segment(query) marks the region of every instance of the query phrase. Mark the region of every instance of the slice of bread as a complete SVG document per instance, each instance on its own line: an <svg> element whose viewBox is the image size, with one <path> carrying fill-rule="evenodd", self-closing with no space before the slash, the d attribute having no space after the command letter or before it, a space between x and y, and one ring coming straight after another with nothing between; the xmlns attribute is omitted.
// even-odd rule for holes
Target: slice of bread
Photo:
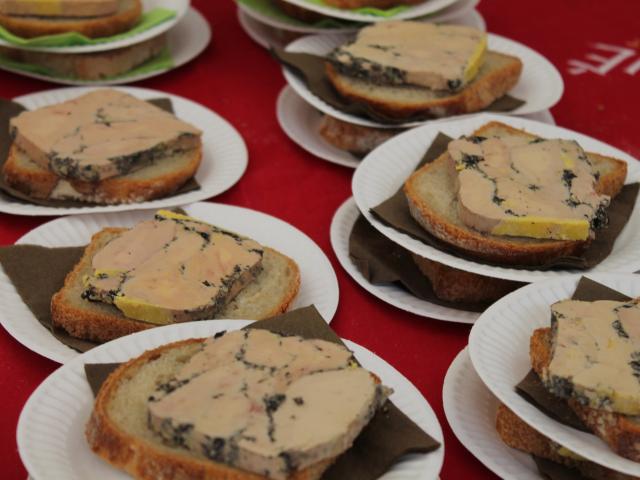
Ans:
<svg viewBox="0 0 640 480"><path fill-rule="evenodd" d="M518 288L523 287L523 283L484 276L461 270L412 254L413 259L421 271L428 279L436 296L441 299L452 302L477 303L492 303Z"/></svg>
<svg viewBox="0 0 640 480"><path fill-rule="evenodd" d="M52 297L51 305L52 323L55 327L62 328L74 337L100 342L105 342L135 332L154 327L154 325L125 317L117 308L109 304L84 300L81 296L85 289L82 278L92 272L91 264L94 255L105 245L126 229L120 228L106 228L93 235L91 242L86 248L83 256L66 278L63 288ZM220 313L216 318L230 318L260 320L285 312L299 291L300 275L298 266L292 259L270 248L264 248L263 269L256 279L242 290Z"/></svg>
<svg viewBox="0 0 640 480"><path fill-rule="evenodd" d="M579 471L583 477L601 480L632 480L634 477L617 472L571 454L568 450L563 448L528 425L504 405L500 404L497 411L496 420L496 429L503 442L510 447L554 462Z"/></svg>
<svg viewBox="0 0 640 480"><path fill-rule="evenodd" d="M197 456L185 449L166 446L147 426L147 400L159 384L166 382L198 351L204 339L191 339L162 346L147 352L121 366L111 374L101 387L85 432L89 445L94 452L112 465L124 470L136 479L153 480L159 479L168 480L266 480L266 477L241 470ZM321 461L293 474L289 480L318 480L335 459Z"/></svg>
<svg viewBox="0 0 640 480"><path fill-rule="evenodd" d="M424 88L408 86L389 86L379 85L339 73L331 62L325 62L326 73L330 82L343 97L352 101L365 103L375 110L392 118L405 119L419 114L434 117L442 117L479 111L487 107L514 87L518 81L522 70L522 62L516 57L487 50L485 60L476 77L458 93L438 92Z"/></svg>
<svg viewBox="0 0 640 480"><path fill-rule="evenodd" d="M458 249L481 260L504 264L529 265L535 266L566 256L579 256L588 245L588 241L574 241L544 240L529 238L488 235L467 227L459 218L456 191L456 178L449 164L449 154L446 152L434 161L423 166L411 175L404 185L404 192L408 202L411 215L429 233ZM627 165L623 161L597 154L588 153L589 158L599 174L599 179L596 188L598 193L615 197L623 187L627 171ZM498 122L492 122L474 131L473 136L517 135L533 139L534 135Z"/></svg>
<svg viewBox="0 0 640 480"><path fill-rule="evenodd" d="M406 5L414 5L424 3L426 0L324 0L324 3L338 8L347 9L354 9L366 7L371 7L385 9Z"/></svg>
<svg viewBox="0 0 640 480"><path fill-rule="evenodd" d="M272 0L285 14L289 16L302 22L311 23L317 22L328 17L317 12L309 10L294 4L289 3L285 0Z"/></svg>
<svg viewBox="0 0 640 480"><path fill-rule="evenodd" d="M374 128L357 125L342 121L328 115L324 115L321 122L319 132L322 137L330 144L340 149L361 157L366 155L378 146L404 130L402 129L391 129Z"/></svg>
<svg viewBox="0 0 640 480"><path fill-rule="evenodd" d="M160 159L147 166L126 175L113 177L94 183L75 180L69 181L60 178L56 174L34 162L20 149L14 143L10 149L8 157L3 166L2 172L5 182L12 188L30 197L38 199L70 199L88 202L108 204L135 203L167 196L174 192L194 176L201 162L202 152L200 148L174 154Z"/></svg>
<svg viewBox="0 0 640 480"><path fill-rule="evenodd" d="M85 80L98 80L110 78L126 74L136 67L157 56L166 48L166 35L161 35L128 47L102 52L96 52L81 54L65 54L15 49L11 48L0 47L0 54L15 61L41 66L57 76Z"/></svg>
<svg viewBox="0 0 640 480"><path fill-rule="evenodd" d="M595 434L608 444L613 451L622 456L636 462L640 461L640 423L637 417L622 414L601 409L597 409L581 405L576 399L570 399L566 402L575 412L582 422ZM533 370L540 376L550 363L552 358L551 328L543 328L535 330L530 340L530 357Z"/></svg>
<svg viewBox="0 0 640 480"><path fill-rule="evenodd" d="M79 33L91 38L108 37L131 29L138 21L142 13L142 4L140 0L120 0L120 5L118 11L111 15L96 17L86 17L82 18L64 17L24 16L0 15L0 25L19 37L29 38L73 32Z"/></svg>

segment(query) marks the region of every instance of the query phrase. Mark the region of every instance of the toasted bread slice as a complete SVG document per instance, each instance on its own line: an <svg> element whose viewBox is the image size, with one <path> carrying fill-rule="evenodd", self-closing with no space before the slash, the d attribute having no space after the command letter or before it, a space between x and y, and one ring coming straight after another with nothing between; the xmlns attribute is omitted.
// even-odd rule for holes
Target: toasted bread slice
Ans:
<svg viewBox="0 0 640 480"><path fill-rule="evenodd" d="M354 9L366 7L371 7L383 9L406 5L413 5L422 3L426 0L324 0L324 3L338 8L347 9Z"/></svg>
<svg viewBox="0 0 640 480"><path fill-rule="evenodd" d="M350 100L367 104L373 109L390 117L401 119L408 118L417 114L430 116L436 118L479 111L487 107L497 99L503 96L516 85L522 70L522 62L516 57L487 50L486 58L475 79L459 92L454 94L437 92L424 88L405 86L383 86L341 74L330 62L326 62L325 67L328 78L337 91L344 97Z"/></svg>
<svg viewBox="0 0 640 480"><path fill-rule="evenodd" d="M91 242L86 248L83 256L66 278L63 288L54 295L51 302L52 324L65 330L74 337L100 342L108 341L135 332L151 328L155 325L124 317L117 308L109 304L84 300L81 295L85 289L83 277L90 274L93 256L106 244L126 229L120 228L106 228L95 234ZM264 248L263 269L256 279L247 286L218 314L216 318L230 318L260 320L282 313L286 310L295 297L299 289L300 279L299 268L293 260L270 248Z"/></svg>
<svg viewBox="0 0 640 480"><path fill-rule="evenodd" d="M608 444L613 451L626 458L636 461L640 461L640 424L636 417L599 409L592 408L582 405L574 399L570 399L566 402L575 412L584 424L595 434ZM552 357L551 338L551 328L542 328L534 331L530 341L530 357L533 369L539 376L550 363Z"/></svg>
<svg viewBox="0 0 640 480"><path fill-rule="evenodd" d="M89 202L110 204L135 203L167 196L174 192L194 176L201 162L202 153L201 148L189 150L162 158L147 166L126 175L113 177L94 183L79 181L68 181L60 178L56 174L34 162L20 149L14 143L10 149L7 159L3 166L2 174L6 183L17 191L36 199L70 199Z"/></svg>
<svg viewBox="0 0 640 480"><path fill-rule="evenodd" d="M136 67L159 55L166 48L166 35L161 35L131 46L103 52L96 52L81 54L70 54L23 50L0 47L0 55L17 61L41 66L57 76L85 80L97 80L110 78L125 74L129 72Z"/></svg>
<svg viewBox="0 0 640 480"><path fill-rule="evenodd" d="M511 292L524 285L523 283L484 276L461 270L412 254L413 259L421 271L428 279L436 296L441 299L452 302L477 303L485 303L494 302Z"/></svg>
<svg viewBox="0 0 640 480"><path fill-rule="evenodd" d="M17 16L0 15L0 25L16 35L25 38L31 38L48 35L52 35L70 32L76 32L92 38L108 37L129 30L137 23L142 13L142 5L140 0L120 0L120 5L118 11L111 15L79 18L69 17Z"/></svg>
<svg viewBox="0 0 640 480"><path fill-rule="evenodd" d="M378 146L404 130L401 129L390 129L374 128L357 125L342 121L328 115L324 115L321 122L319 132L322 137L330 144L340 149L351 153L357 156L364 156L370 152Z"/></svg>
<svg viewBox="0 0 640 480"><path fill-rule="evenodd" d="M567 256L580 255L588 245L588 241L572 241L546 240L518 237L498 236L481 233L466 226L459 218L456 191L456 179L449 165L449 154L445 152L437 159L414 172L406 182L404 188L411 214L416 221L431 234L456 248L481 260L504 264L539 265L560 257ZM587 153L589 159L600 174L596 189L598 193L615 197L623 187L627 171L627 165L623 161L597 154ZM519 135L533 139L534 135L498 122L491 122L472 133L478 136L505 135Z"/></svg>
<svg viewBox="0 0 640 480"><path fill-rule="evenodd" d="M185 449L166 446L147 426L147 399L155 390L158 384L168 380L196 353L204 339L191 339L162 346L147 352L121 366L109 376L101 388L85 431L90 447L95 453L114 466L124 470L136 479L153 480L160 478L166 480L268 480L264 477L196 456ZM293 474L289 480L318 480L335 459L321 461Z"/></svg>
<svg viewBox="0 0 640 480"><path fill-rule="evenodd" d="M508 446L536 456L547 459L570 468L577 469L581 475L587 478L614 480L631 480L635 478L609 469L579 457L557 444L528 425L504 405L500 403L496 417L496 429L503 442Z"/></svg>

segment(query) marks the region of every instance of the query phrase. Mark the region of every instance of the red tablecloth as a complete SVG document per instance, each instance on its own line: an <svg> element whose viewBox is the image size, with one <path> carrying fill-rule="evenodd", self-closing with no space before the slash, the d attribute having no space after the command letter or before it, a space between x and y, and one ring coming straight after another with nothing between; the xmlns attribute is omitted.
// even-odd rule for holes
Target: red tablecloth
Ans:
<svg viewBox="0 0 640 480"><path fill-rule="evenodd" d="M359 287L340 267L329 244L329 226L334 211L350 194L351 170L316 159L292 143L279 128L275 115L275 99L284 84L280 69L267 53L244 34L236 18L236 8L233 0L193 0L194 6L203 12L213 27L214 41L203 55L190 64L168 74L137 84L188 97L213 109L229 120L245 138L250 154L249 168L239 183L214 201L247 207L268 213L290 222L313 238L328 255L337 273L340 287L340 304L332 326L342 336L355 341L382 356L412 381L426 397L436 412L444 430L446 450L442 479L475 478L496 478L455 439L443 414L441 395L443 379L451 360L467 344L468 326L430 320L401 311L378 300ZM558 124L597 137L640 158L640 137L638 127L640 100L640 2L627 0L591 1L559 0L537 0L533 2L506 0L484 0L479 7L491 31L525 43L548 57L562 73L566 86L565 96L552 111ZM0 334L0 391L2 395L0 431L2 478L23 479L26 473L17 453L15 433L18 416L29 395L58 365L26 349L2 330ZM31 229L50 219L43 217L31 218L0 214L0 244L10 244ZM0 96L11 97L56 87L46 83L0 71Z"/></svg>

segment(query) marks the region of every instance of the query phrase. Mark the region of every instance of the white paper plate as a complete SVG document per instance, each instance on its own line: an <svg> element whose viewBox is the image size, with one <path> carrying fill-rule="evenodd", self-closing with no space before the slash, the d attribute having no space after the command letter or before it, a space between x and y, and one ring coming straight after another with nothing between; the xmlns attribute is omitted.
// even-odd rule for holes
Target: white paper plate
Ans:
<svg viewBox="0 0 640 480"><path fill-rule="evenodd" d="M90 415L94 400L84 373L84 363L98 363L121 362L137 356L147 350L177 340L210 336L221 330L235 330L251 322L239 321L206 321L178 324L149 330L118 339L96 348L71 361L53 373L36 389L27 402L20 416L17 433L17 440L20 456L29 472L36 478L73 480L78 479L126 479L131 478L112 467L91 452L84 437L84 427ZM347 347L352 350L362 366L376 373L384 384L395 389L391 399L397 407L441 444L440 448L426 455L409 455L391 469L381 480L433 480L437 477L442 465L444 454L443 434L437 419L429 404L416 388L400 373L378 356L350 341L345 341Z"/></svg>
<svg viewBox="0 0 640 480"><path fill-rule="evenodd" d="M294 19L290 22L286 22L258 11L243 3L238 3L238 15L241 25L247 34L258 43L266 48L271 44L283 48L288 42L283 42L280 36L275 34L273 29L304 34L322 34L354 32L366 24L357 24L353 27L331 28L326 28L307 25ZM434 14L420 19L425 21L436 22L448 22L471 26L486 31L486 23L480 13L473 8L478 4L480 0L461 0L448 7Z"/></svg>
<svg viewBox="0 0 640 480"><path fill-rule="evenodd" d="M85 53L110 50L124 47L136 44L159 35L173 28L182 18L188 11L190 4L190 0L142 0L144 12L157 8L166 8L176 11L176 16L150 29L133 36L120 40L90 45L86 45L59 47L44 47L22 46L13 44L0 39L0 46L12 48L39 51L45 51L53 53Z"/></svg>
<svg viewBox="0 0 640 480"><path fill-rule="evenodd" d="M260 21L248 14L246 9L238 8L237 14L239 22L245 32L249 37L261 46L268 49L272 47L283 49L291 41L283 38L283 34L288 32ZM483 31L486 30L486 23L480 13L474 9L462 12L455 17L449 19L448 23L475 27ZM339 29L338 32L344 32L346 29Z"/></svg>
<svg viewBox="0 0 640 480"><path fill-rule="evenodd" d="M173 60L173 68L154 71L136 75L127 75L105 80L81 80L58 77L29 72L0 64L0 70L10 71L17 74L58 84L83 86L88 85L114 85L129 84L160 75L177 68L189 62L199 55L208 45L211 40L211 29L205 18L195 8L189 8L185 16L167 35L167 44Z"/></svg>
<svg viewBox="0 0 640 480"><path fill-rule="evenodd" d="M559 101L562 95L564 88L562 77L554 65L537 52L522 44L491 33L488 36L488 45L491 50L515 56L523 62L523 70L517 85L508 93L527 102L507 114L511 115L519 115L533 113L549 109ZM293 87L296 92L317 109L334 117L355 124L385 128L402 126L406 127L420 125L430 121L410 122L400 125L386 125L338 110L310 92L305 82L295 74L283 66L283 73L288 83ZM324 56L336 47L353 38L353 34L336 34L332 35L314 35L301 38L287 45L286 51L295 52L304 52ZM461 119L470 115L458 116Z"/></svg>
<svg viewBox="0 0 640 480"><path fill-rule="evenodd" d="M442 132L454 138L470 133L490 121L499 121L544 137L575 139L586 151L609 155L628 162L627 184L640 180L640 165L628 154L611 146L585 135L566 129L518 117L485 114L470 117L425 125L399 135L384 143L365 158L354 174L352 186L354 196L359 208L373 225L390 239L417 254L455 268L487 276L523 282L532 282L547 278L555 278L566 274L569 270L522 270L505 267L492 266L464 259L436 249L382 224L372 216L369 210L384 201L396 192L410 175L426 150L438 133ZM616 271L621 272L633 272L640 269L640 208L636 207L628 223L618 238L611 254L602 262L589 271L594 272Z"/></svg>
<svg viewBox="0 0 640 480"><path fill-rule="evenodd" d="M571 298L581 275L571 275L562 278L528 285L504 297L483 313L472 328L469 339L469 352L473 365L479 376L493 394L525 422L549 438L581 456L612 469L629 475L640 476L640 463L628 460L616 454L598 437L563 425L549 417L520 397L514 388L525 376L531 367L529 352L530 337L535 329L550 326L550 305L556 301ZM640 275L610 274L587 275L592 279L630 296L636 297L640 295Z"/></svg>
<svg viewBox="0 0 640 480"><path fill-rule="evenodd" d="M201 202L183 207L187 213L197 218L250 237L291 257L299 265L301 278L300 291L289 309L293 309L313 304L327 322L331 321L337 308L339 296L337 279L329 260L319 247L306 235L288 223L266 214L244 208L220 204ZM6 274L0 269L0 324L18 341L30 349L52 360L62 363L76 357L78 353L55 339L47 329L41 325L22 301ZM89 243L92 235L103 228L111 226L129 227L140 221L151 218L154 212L149 210L66 217L50 221L31 231L18 240L16 244L34 244L48 247L81 246Z"/></svg>
<svg viewBox="0 0 640 480"><path fill-rule="evenodd" d="M398 308L415 314L434 319L469 324L474 322L478 318L479 313L465 311L438 305L418 298L397 284L375 285L369 282L354 265L349 256L349 238L359 212L354 200L350 198L338 208L331 223L330 234L332 247L341 265L358 284L376 297Z"/></svg>
<svg viewBox="0 0 640 480"><path fill-rule="evenodd" d="M499 402L481 381L471 363L466 346L456 357L449 368L444 380L443 389L443 406L448 423L457 438L476 458L497 475L506 480L542 480L534 461L530 455L509 447L502 442L496 430L496 415Z"/></svg>
<svg viewBox="0 0 640 480"><path fill-rule="evenodd" d="M201 187L199 190L141 203L117 205L58 208L22 203L5 194L0 193L0 212L23 215L60 215L123 211L138 209L169 207L207 199L226 191L240 179L246 169L248 161L247 148L240 134L223 118L211 110L186 98L164 92L134 87L117 87L116 89L142 99L161 98L171 99L176 116L195 125L203 131L203 159L195 177ZM14 100L29 109L33 109L65 101L97 89L96 87L76 87L43 91L38 93L17 97Z"/></svg>
<svg viewBox="0 0 640 480"><path fill-rule="evenodd" d="M413 19L435 13L454 4L457 0L429 0L414 6L409 7L404 11L392 17L383 17L360 13L352 10L341 9L314 3L307 0L284 0L288 3L302 7L308 10L314 11L331 17L362 22L379 22L394 19L392 20Z"/></svg>
<svg viewBox="0 0 640 480"><path fill-rule="evenodd" d="M320 124L324 114L307 103L288 86L285 86L279 95L276 108L278 121L281 127L290 138L301 147L321 159L347 167L356 168L360 165L361 160L351 154L328 143L319 133ZM555 121L551 113L547 110L523 116L530 119L555 125Z"/></svg>

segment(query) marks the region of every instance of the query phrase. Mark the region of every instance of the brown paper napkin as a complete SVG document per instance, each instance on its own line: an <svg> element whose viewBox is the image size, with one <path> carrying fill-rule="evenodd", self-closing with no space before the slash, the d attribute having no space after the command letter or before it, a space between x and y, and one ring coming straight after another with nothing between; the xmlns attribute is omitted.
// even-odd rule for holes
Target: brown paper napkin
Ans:
<svg viewBox="0 0 640 480"><path fill-rule="evenodd" d="M31 245L0 246L0 264L19 294L23 301L42 325L51 331L54 336L64 344L77 351L84 352L97 345L96 343L71 337L63 330L53 328L51 321L50 304L52 296L63 286L66 275L71 271L82 255L84 247L49 248Z"/></svg>
<svg viewBox="0 0 640 480"><path fill-rule="evenodd" d="M625 185L620 193L611 203L607 210L609 217L609 226L598 231L595 238L580 257L567 256L559 258L542 265L530 266L509 265L508 267L529 270L548 270L554 268L585 270L593 267L604 260L611 253L616 239L628 221L635 206L640 184ZM410 214L406 198L401 187L394 195L377 206L371 209L371 213L379 220L385 224L418 240L437 249L471 261L477 260L468 252L459 251L453 246L433 236L420 226ZM448 143L453 139L441 133L434 140L415 169L433 161L446 151ZM481 263L492 264L482 258Z"/></svg>
<svg viewBox="0 0 640 480"><path fill-rule="evenodd" d="M322 477L323 480L375 480L383 474L404 455L412 453L428 453L440 447L439 443L431 437L398 409L392 402L388 401L359 435L352 447L342 455L337 460ZM341 340L322 318L313 305L289 312L273 318L253 323L245 328L259 328L285 335L297 335L307 338L319 339L342 344ZM105 378L120 364L85 364L85 372L95 396Z"/></svg>
<svg viewBox="0 0 640 480"><path fill-rule="evenodd" d="M491 303L474 303L451 302L441 299L436 296L428 279L420 270L414 261L410 252L392 241L378 231L368 222L364 216L359 215L349 236L349 255L356 267L370 283L375 285L393 283L398 283L416 297L435 304L466 311L483 312Z"/></svg>
<svg viewBox="0 0 640 480"><path fill-rule="evenodd" d="M566 401L548 392L535 372L531 370L526 376L516 387L516 392L529 403L562 424L588 433L592 433L568 406ZM604 300L623 301L630 300L630 297L587 278L583 276L580 280L572 297L573 300L590 301ZM561 480L565 479L578 480L583 477L580 472L534 456L537 466L542 474L553 480ZM600 478L599 475L592 478Z"/></svg>
<svg viewBox="0 0 640 480"><path fill-rule="evenodd" d="M12 101L0 98L0 172L5 162L12 140L9 129L9 123L12 118L26 109L23 106ZM34 199L11 187L4 181L4 176L0 174L0 191L12 197L12 200L21 203L33 204L57 208L69 208L102 205L98 203L76 201L74 200L50 200ZM172 195L176 195L200 189L200 187L194 177L190 179ZM163 98L149 100L149 102L166 111L173 113L173 108L170 99Z"/></svg>
<svg viewBox="0 0 640 480"><path fill-rule="evenodd" d="M424 115L415 115L408 118L400 119L389 116L373 108L366 103L347 100L340 96L327 79L325 71L325 57L304 53L287 52L281 49L272 48L271 53L276 60L302 78L311 92L333 107L345 113L367 118L385 124L399 124L432 119L434 116ZM483 111L502 112L511 111L526 103L509 95L505 95L497 100Z"/></svg>
<svg viewBox="0 0 640 480"><path fill-rule="evenodd" d="M583 476L579 470L559 464L550 460L535 456L536 455L531 455L535 463L538 470L544 478L551 480L588 480L587 477ZM607 480L607 477L601 477L597 475L597 472L592 471L589 480Z"/></svg>

